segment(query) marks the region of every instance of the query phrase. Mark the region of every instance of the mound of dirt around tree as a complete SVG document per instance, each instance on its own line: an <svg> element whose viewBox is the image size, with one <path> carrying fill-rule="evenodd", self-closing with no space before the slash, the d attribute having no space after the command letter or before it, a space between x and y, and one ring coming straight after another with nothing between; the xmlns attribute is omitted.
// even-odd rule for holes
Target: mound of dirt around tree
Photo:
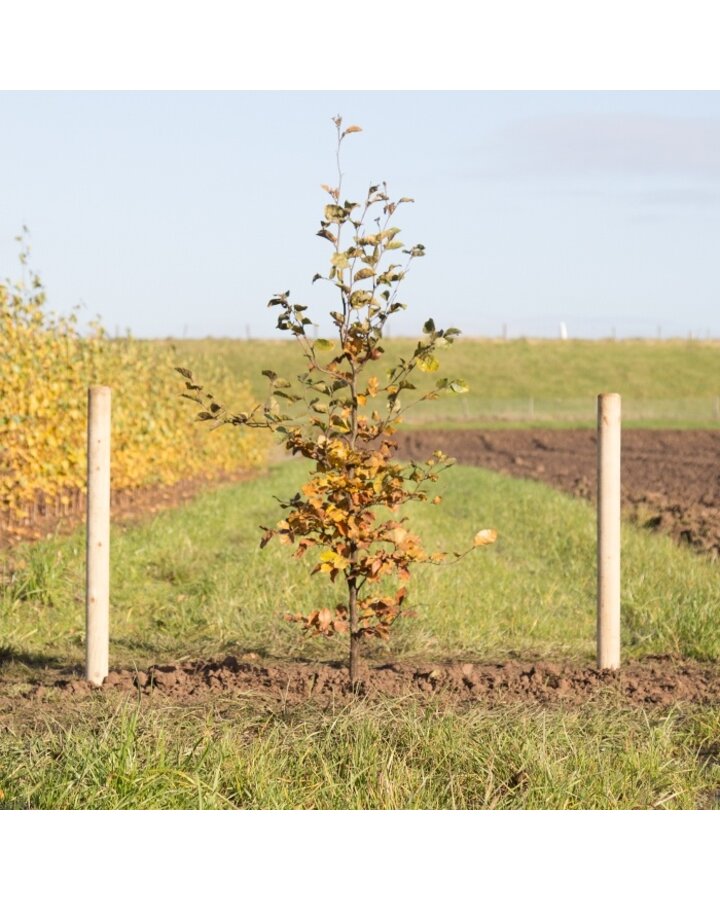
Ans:
<svg viewBox="0 0 720 900"><path fill-rule="evenodd" d="M622 431L622 493L625 509L641 525L663 531L703 552L720 556L720 431L668 430L635 430ZM597 441L595 430L501 430L413 431L396 434L399 456L424 461L438 448L462 463L486 468L514 476L538 480L582 498L595 499Z"/></svg>
<svg viewBox="0 0 720 900"><path fill-rule="evenodd" d="M295 703L313 699L325 705L354 693L372 697L400 697L435 698L443 703L476 702L494 706L511 702L524 701L575 706L591 700L610 699L635 705L664 706L682 701L697 703L720 703L720 666L669 657L652 657L626 664L618 671L603 671L566 662L532 661L421 663L417 661L390 663L365 668L360 684L353 693L345 665L301 662L266 664L232 656L218 661L196 661L173 665L156 665L145 671L112 671L101 688L94 688L85 681L62 679L32 687L25 696L43 698L49 685L63 693L84 696L96 690L133 692L142 696L159 695L178 702L208 699L219 694L242 694L285 703Z"/></svg>

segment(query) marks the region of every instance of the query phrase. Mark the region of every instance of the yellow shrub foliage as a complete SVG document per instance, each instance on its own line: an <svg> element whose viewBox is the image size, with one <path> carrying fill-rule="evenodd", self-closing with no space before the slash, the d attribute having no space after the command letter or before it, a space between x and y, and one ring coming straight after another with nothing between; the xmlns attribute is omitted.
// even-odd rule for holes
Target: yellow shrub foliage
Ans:
<svg viewBox="0 0 720 900"><path fill-rule="evenodd" d="M158 484L170 485L188 477L217 474L262 466L267 455L267 439L255 432L240 435L227 429L208 430L194 427L188 404L179 400L175 367L178 363L173 347L131 338L110 339L96 323L87 337L78 332L75 316L58 317L45 310L45 295L37 277L30 286L0 284L0 512L7 524L20 517L40 499L61 502L84 490L86 475L87 388L92 384L106 384L112 387L112 488L118 490ZM224 381L226 395L243 407L252 403L248 386L231 378L209 360L204 368L213 385Z"/></svg>

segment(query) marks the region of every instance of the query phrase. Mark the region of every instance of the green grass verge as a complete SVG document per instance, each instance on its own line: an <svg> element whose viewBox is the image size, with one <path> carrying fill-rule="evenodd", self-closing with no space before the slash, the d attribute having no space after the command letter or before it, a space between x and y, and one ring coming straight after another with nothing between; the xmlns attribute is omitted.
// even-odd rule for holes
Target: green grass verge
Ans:
<svg viewBox="0 0 720 900"><path fill-rule="evenodd" d="M537 426L593 424L596 395L615 390L623 395L625 424L638 427L720 427L720 346L717 342L681 341L620 341L486 340L462 338L438 357L442 365L438 374L415 373L418 388L431 388L439 376L454 375L463 377L470 385L470 394L447 397L409 409L406 418L408 425L471 427ZM235 376L249 380L255 397L266 397L267 382L260 372L269 367L288 378L304 370L304 361L294 341L208 339L197 341L176 341L178 357L202 379L204 359L220 360ZM400 338L383 342L387 353L377 365L377 374L400 355L408 357L417 341ZM232 407L231 398L222 398Z"/></svg>
<svg viewBox="0 0 720 900"><path fill-rule="evenodd" d="M25 730L10 729L0 735L0 808L85 809L539 809L718 808L720 768L713 760L713 742L720 727L720 710L702 709L656 713L600 707L571 711L520 708L448 710L401 700L376 703L358 701L328 713L309 707L263 711L240 699L200 709L153 709L98 696L69 722L57 722L48 715Z"/></svg>
<svg viewBox="0 0 720 900"><path fill-rule="evenodd" d="M358 701L325 713L312 705L285 709L259 706L257 701L220 699L194 709L168 708L102 694L74 705L42 703L7 714L0 735L0 804L10 808L625 808L717 806L720 788L716 754L720 711L689 707L653 712L592 704L578 711L529 707L445 709L405 699L377 703ZM440 507L418 506L409 510L429 548L463 546L479 527L497 527L499 542L452 567L422 567L410 587L418 618L401 620L389 644L376 644L373 657L501 658L511 654L573 658L590 663L594 657L594 521L591 507L536 483L519 481L473 468L457 467L444 476ZM344 643L305 640L281 614L332 602L332 589L274 542L260 552L258 523L273 523L281 516L272 495L289 496L303 479L303 464L291 463L275 467L268 478L217 490L135 527L113 527L111 665L125 667L250 649L278 657L343 658ZM703 659L720 659L720 593L717 588L718 564L627 524L623 536L623 656L670 652ZM24 547L13 556L14 574L5 576L0 605L5 678L27 680L36 666L83 663L83 534Z"/></svg>
<svg viewBox="0 0 720 900"><path fill-rule="evenodd" d="M446 473L440 487L444 500L440 506L416 505L408 510L428 549L463 549L480 527L496 527L500 536L496 546L478 551L455 566L419 566L409 588L418 617L399 621L389 644L378 642L372 651L381 656L444 655L502 656L512 653L567 656L590 661L594 655L595 578L595 522L592 507L535 482L516 480L483 470L458 466ZM112 565L112 657L115 665L138 665L240 648L257 649L276 656L343 657L344 642L304 640L295 625L282 621L283 612L307 610L342 599L341 586L308 574L310 567L273 542L261 552L259 523L274 525L282 514L272 496L289 497L305 479L302 463L276 466L269 477L210 492L183 508L164 512L135 527L114 526ZM627 525L623 529L623 653L628 657L667 652L703 659L720 659L720 596L717 564L661 537ZM21 567L5 580L0 608L0 635L16 658L37 656L80 663L83 657L84 607L84 539L80 530L73 537L44 540L15 554Z"/></svg>

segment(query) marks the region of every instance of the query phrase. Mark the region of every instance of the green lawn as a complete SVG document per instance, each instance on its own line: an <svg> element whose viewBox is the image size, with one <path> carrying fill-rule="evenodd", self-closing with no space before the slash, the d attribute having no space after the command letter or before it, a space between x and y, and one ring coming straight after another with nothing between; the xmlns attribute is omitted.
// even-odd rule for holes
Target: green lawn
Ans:
<svg viewBox="0 0 720 900"><path fill-rule="evenodd" d="M400 621L389 644L376 644L379 655L455 655L502 656L511 651L592 660L594 653L595 578L595 522L592 508L539 483L515 480L483 470L459 466L447 472L440 487L444 500L440 506L414 505L409 512L428 549L465 549L478 529L493 526L501 535L497 543L450 567L420 567L409 588L418 617ZM221 652L233 648L260 648L276 656L311 655L321 658L341 658L345 645L305 640L282 616L285 611L308 610L342 596L327 580L309 576L310 565L297 561L275 542L259 550L260 524L273 524L283 516L272 496L290 496L303 481L303 464L289 463L273 468L270 477L212 491L183 508L167 511L137 527L114 527L112 564L112 660L118 665L133 665ZM717 565L664 538L626 525L623 536L623 644L625 656L670 652L705 659L720 659L720 595ZM83 595L84 538L80 531L72 537L45 541L20 551L21 566L5 586L0 615L0 634L15 653L42 654L77 663L83 659L84 602Z"/></svg>
<svg viewBox="0 0 720 900"><path fill-rule="evenodd" d="M440 356L441 368L436 375L417 373L418 388L431 387L438 376L459 375L470 384L469 394L448 397L407 410L406 422L412 425L465 425L472 427L495 425L591 425L595 415L595 399L598 393L616 391L623 395L625 425L656 427L720 427L720 346L719 342L625 340L621 341L487 340L461 338ZM271 367L285 378L303 371L303 358L293 340L208 340L175 342L180 360L202 380L203 360L209 357L221 361L236 377L248 379L256 396L264 398L268 383L260 371ZM408 357L417 341L400 338L383 342L387 352L376 368L380 374L399 354Z"/></svg>
<svg viewBox="0 0 720 900"><path fill-rule="evenodd" d="M312 707L260 709L247 700L236 699L196 708L155 707L99 696L85 702L71 721L58 722L47 708L33 724L15 725L0 733L0 808L71 809L409 809L547 809L718 808L720 774L710 755L720 727L720 711L709 708L648 714L641 710L594 707L571 711L545 710L530 707L442 709L405 700L376 703L357 701L327 713Z"/></svg>
<svg viewBox="0 0 720 900"><path fill-rule="evenodd" d="M3 714L0 735L0 806L43 808L218 808L319 807L601 808L717 806L720 793L720 772L714 763L720 710L704 707L650 711L591 703L579 710L545 709L529 705L492 709L478 705L448 709L407 698L381 702L357 700L328 712L311 705L278 709L247 698L224 698L193 709L96 693L69 709L41 701L30 715L27 704ZM303 479L303 464L289 463L274 468L269 477L213 491L181 509L167 511L140 525L113 528L111 665L124 667L251 650L283 657L344 658L345 644L305 640L281 614L331 602L328 586L274 542L260 552L258 523L273 523L281 516L271 495L289 496ZM416 506L410 511L429 548L462 547L480 527L496 527L499 542L454 566L422 568L410 586L417 618L402 620L388 645L377 644L373 657L502 658L509 653L594 660L594 521L591 507L536 483L517 481L478 469L458 467L445 474L440 507ZM703 659L720 659L720 599L718 565L660 537L626 525L623 537L623 651L625 658L670 652ZM3 675L19 689L37 667L83 663L83 534L23 547L14 557L15 574L5 576L0 603Z"/></svg>

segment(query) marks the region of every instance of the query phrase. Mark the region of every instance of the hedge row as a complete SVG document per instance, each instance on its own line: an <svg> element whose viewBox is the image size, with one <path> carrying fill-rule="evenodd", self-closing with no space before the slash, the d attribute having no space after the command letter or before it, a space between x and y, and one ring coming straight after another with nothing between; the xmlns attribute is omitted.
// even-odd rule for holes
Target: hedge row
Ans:
<svg viewBox="0 0 720 900"><path fill-rule="evenodd" d="M184 385L174 366L184 364L171 346L130 338L110 339L96 323L87 337L80 334L75 316L61 317L48 313L42 285L36 277L30 285L0 284L0 511L6 527L27 517L28 510L47 503L62 504L85 489L87 389L90 384L107 384L113 388L112 447L112 488L118 490L176 482L201 474L210 476L264 465L268 445L257 431L241 433L237 429L223 428L212 431L193 420L192 406L178 397ZM235 400L240 410L252 403L247 383L239 383L207 359L202 372L215 394Z"/></svg>

